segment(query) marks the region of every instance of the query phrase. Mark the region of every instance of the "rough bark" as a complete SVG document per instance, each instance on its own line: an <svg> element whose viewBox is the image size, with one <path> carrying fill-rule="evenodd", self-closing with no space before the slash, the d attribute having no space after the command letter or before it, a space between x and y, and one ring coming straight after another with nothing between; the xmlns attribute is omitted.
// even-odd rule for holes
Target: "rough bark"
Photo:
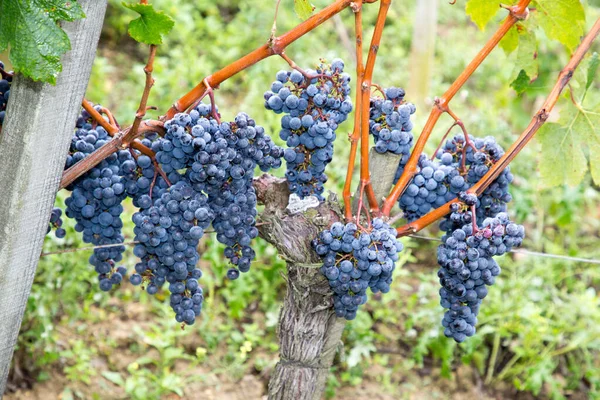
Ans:
<svg viewBox="0 0 600 400"><path fill-rule="evenodd" d="M327 281L320 272L321 261L311 246L311 241L325 227L343 217L335 199L322 203L317 207L293 215L285 209L288 202L289 192L285 181L265 175L256 181L259 200L266 206L261 216L260 232L262 237L277 248L280 256L287 260L287 275L288 288L280 316L278 332L280 341L280 360L276 366L269 384L269 399L312 400L320 399L345 325L345 320L336 317L332 305L332 294Z"/></svg>
<svg viewBox="0 0 600 400"><path fill-rule="evenodd" d="M292 214L287 210L289 191L285 180L264 175L255 181L259 203L265 205L259 230L262 237L278 249L279 255L287 261L287 291L280 315L278 330L280 345L280 359L270 379L268 391L270 400L317 400L322 398L326 382L336 351L340 345L345 323L345 319L337 318L333 309L332 292L326 279L320 272L321 260L311 247L311 241L325 228L334 222L343 220L343 215L335 197L303 212ZM373 185L376 196L380 198L387 195L393 183L396 168L390 167L398 164L400 156L370 152L370 168L374 177Z"/></svg>
<svg viewBox="0 0 600 400"><path fill-rule="evenodd" d="M64 23L63 27L71 40L72 49L62 58L63 72L58 76L56 86L37 83L17 74L11 88L11 95L6 118L0 137L0 398L4 390L14 348L44 239L51 210L59 184L76 118L89 78L106 6L106 0L79 0L88 18L72 23Z"/></svg>

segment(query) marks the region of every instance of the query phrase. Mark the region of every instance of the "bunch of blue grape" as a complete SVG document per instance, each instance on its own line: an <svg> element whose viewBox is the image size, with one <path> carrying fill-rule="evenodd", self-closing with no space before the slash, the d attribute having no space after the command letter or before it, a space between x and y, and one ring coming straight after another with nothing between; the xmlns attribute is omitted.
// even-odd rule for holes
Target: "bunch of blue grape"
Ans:
<svg viewBox="0 0 600 400"><path fill-rule="evenodd" d="M135 285L146 284L146 289L149 294L156 294L165 283L169 282L170 303L175 313L177 321L192 325L201 311L203 296L198 280L203 274L196 266L200 258L197 248L199 241L212 220L212 212L209 207L207 197L201 192L196 191L186 182L180 181L168 188L159 190L154 200L148 195L141 195L138 200L140 211L133 215L135 240L139 242L134 248L134 254L142 260L135 267L136 273L131 275L130 282Z"/></svg>
<svg viewBox="0 0 600 400"><path fill-rule="evenodd" d="M496 143L494 137L478 138L470 138L471 146L467 144L462 134L449 139L442 148L438 151L434 160L429 160L426 155L421 155L418 165L419 169L399 200L399 205L408 220L412 221L423 216L432 210L456 198L461 193L466 191L479 181L504 153L503 149ZM513 181L513 177L508 166L476 201L477 220L481 221L488 217L493 217L500 212L506 211L506 204L511 201L512 197L508 191L509 185ZM452 230L453 226L447 217L441 224L443 230Z"/></svg>
<svg viewBox="0 0 600 400"><path fill-rule="evenodd" d="M188 180L196 190L206 193L214 217L212 223L217 235L217 240L227 246L224 253L232 265L227 274L230 279L236 279L240 272L247 272L256 254L249 244L258 234L255 224L257 199L252 183L257 165L264 172L280 167L283 150L274 144L263 128L245 113L238 114L232 123L223 122L219 124L211 115L211 106L201 104L189 114L178 114L165 124L167 133L162 140L156 156L166 172L185 170L184 179Z"/></svg>
<svg viewBox="0 0 600 400"><path fill-rule="evenodd" d="M353 223L343 224L339 222L332 224L330 228L321 232L318 238L314 239L312 243L316 253L324 260L320 271L328 280L330 286L334 293L334 308L337 316L350 320L354 319L359 306L366 303L367 299L366 289L370 288L373 293L381 292L386 294L390 289L395 263L398 259L398 254L403 248L402 244L396 238L396 231L380 219L374 219L370 230L363 230Z"/></svg>
<svg viewBox="0 0 600 400"><path fill-rule="evenodd" d="M369 129L375 140L375 150L379 153L383 153L390 152L396 154L403 155L399 165L405 165L409 157L413 141L413 133L412 135L413 124L410 119L411 115L415 113L416 107L411 103L404 102L405 91L401 88L391 87L384 90L385 94L385 99L377 97L371 98L370 105L370 112Z"/></svg>
<svg viewBox="0 0 600 400"><path fill-rule="evenodd" d="M7 103L10 95L10 89L13 78L12 71L7 73L3 73L0 82L0 125L2 125L4 121L6 110ZM0 69L4 72L5 65L0 60Z"/></svg>
<svg viewBox="0 0 600 400"><path fill-rule="evenodd" d="M62 215L62 209L55 206L51 212L49 223L46 234L48 234L53 229L55 229L55 236L60 239L64 238L66 236L66 232L64 228L62 228L63 221L61 217Z"/></svg>
<svg viewBox="0 0 600 400"><path fill-rule="evenodd" d="M189 325L194 323L202 308L203 294L198 282L203 273L196 266L200 258L197 247L207 227L212 225L217 234L216 239L226 245L225 254L232 264L226 275L235 280L241 272L247 272L255 255L250 242L259 234L256 227L257 199L252 184L256 166L265 172L281 166L283 152L247 114L239 113L233 122L218 122L212 115L211 106L200 104L188 113L181 113L165 123L165 137L147 136L140 142L155 153L155 159L133 149L120 151L110 156L70 185L71 195L66 201L67 215L77 221L76 230L82 232L85 241L103 247L95 249L90 261L99 275L101 289L107 291L124 279L127 270L116 265L122 258L123 244L121 213L123 209L121 202L128 196L139 210L133 217L136 245L133 252L140 260L129 280L133 285L143 285L149 294L155 294L167 283L176 320ZM65 168L69 168L112 139L103 128L95 125L86 111L82 111L77 123Z"/></svg>
<svg viewBox="0 0 600 400"><path fill-rule="evenodd" d="M124 240L121 230L123 226L121 215L123 211L122 201L127 197L120 159L132 157L128 151L121 151L111 155L86 173L66 189L72 190L70 197L66 199L66 215L76 220L75 230L83 233L83 241L98 246L109 246L95 249L89 260L94 267L99 276L100 290L107 291L121 282L126 272L124 267L119 268L116 264L121 260L125 247L120 245ZM65 168L69 167L81 160L106 143L111 140L105 129L99 126L94 128L89 119L89 115L84 110L77 122L75 133L72 140Z"/></svg>
<svg viewBox="0 0 600 400"><path fill-rule="evenodd" d="M266 108L278 114L282 113L280 137L287 145L284 155L287 165L286 177L291 191L302 198L313 195L323 200L324 183L328 180L324 170L333 157L333 144L339 124L345 121L352 108L350 97L350 75L343 73L344 65L342 60L336 59L329 65L321 63L315 71L307 70L308 78L298 71L279 71L276 75L276 81L272 83L271 90L264 94Z"/></svg>
<svg viewBox="0 0 600 400"><path fill-rule="evenodd" d="M487 286L493 285L501 270L493 257L502 255L514 248L520 246L524 237L524 226L512 223L506 213L500 212L493 218L486 218L480 226L469 223L446 234L442 239L442 243L438 248L438 262L440 266L438 273L439 281L442 287L440 290L441 306L447 310L442 321L445 336L453 338L456 342L461 342L474 334L477 317L482 300L488 293ZM454 213L470 213L469 208L464 209L454 209Z"/></svg>

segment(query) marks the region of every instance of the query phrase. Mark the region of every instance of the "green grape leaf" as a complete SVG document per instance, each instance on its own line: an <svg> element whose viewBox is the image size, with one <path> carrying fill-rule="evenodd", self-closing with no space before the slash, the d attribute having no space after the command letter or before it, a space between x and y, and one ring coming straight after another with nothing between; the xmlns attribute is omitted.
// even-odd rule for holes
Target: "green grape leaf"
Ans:
<svg viewBox="0 0 600 400"><path fill-rule="evenodd" d="M583 147L589 148L589 167L592 178L596 184L600 184L600 112L588 110L579 105L569 103L561 112L561 117L557 123L548 123L539 130L538 137L542 145L542 157L540 161L540 171L543 185L549 187L564 184L568 184L574 186L580 183L588 169L588 164ZM600 107L596 106L592 109L600 111Z"/></svg>
<svg viewBox="0 0 600 400"><path fill-rule="evenodd" d="M310 0L294 0L294 10L300 19L305 20L310 17L315 8L310 2Z"/></svg>
<svg viewBox="0 0 600 400"><path fill-rule="evenodd" d="M72 21L86 17L80 5L76 1L70 0L35 0L50 16L52 19L57 20Z"/></svg>
<svg viewBox="0 0 600 400"><path fill-rule="evenodd" d="M572 51L578 46L581 37L584 33L585 17L583 6L579 0L536 0L534 5L536 8L535 16L539 24L549 38L560 42Z"/></svg>
<svg viewBox="0 0 600 400"><path fill-rule="evenodd" d="M589 64L587 72L586 89L586 91L590 88L593 83L597 71L599 66L600 66L600 59L598 55L598 53L594 52L590 58Z"/></svg>
<svg viewBox="0 0 600 400"><path fill-rule="evenodd" d="M82 18L85 16L80 6L73 0L12 0L10 1L0 1L0 52L5 50L10 46L9 58L15 71L20 73L34 80L56 84L56 78L63 68L59 57L71 48L69 38L56 22L61 19L71 21Z"/></svg>
<svg viewBox="0 0 600 400"><path fill-rule="evenodd" d="M519 71L523 70L529 76L530 80L535 80L538 75L537 43L536 36L533 31L523 31L519 35L519 40L515 65L515 71Z"/></svg>
<svg viewBox="0 0 600 400"><path fill-rule="evenodd" d="M500 2L496 0L468 0L466 4L466 12L471 18L476 25L482 30L483 30L489 21L493 18L500 8L499 6Z"/></svg>
<svg viewBox="0 0 600 400"><path fill-rule="evenodd" d="M508 30L508 31L504 37L503 37L499 43L499 45L504 51L507 55L510 54L517 49L519 41L518 26L515 26Z"/></svg>
<svg viewBox="0 0 600 400"><path fill-rule="evenodd" d="M522 93L533 80L537 79L538 73L537 46L536 36L533 31L528 31L523 29L519 31L518 40L518 47L514 63L513 74L514 79L511 85L518 93Z"/></svg>
<svg viewBox="0 0 600 400"><path fill-rule="evenodd" d="M543 187L549 187L561 185L567 183L574 186L579 184L582 180L587 169L586 159L582 149L579 136L572 128L572 126L564 126L558 123L546 123L540 130L538 137L542 147L541 157L539 167Z"/></svg>
<svg viewBox="0 0 600 400"><path fill-rule="evenodd" d="M514 79L510 85L515 91L519 94L523 93L527 88L529 86L530 80L530 79L527 74L524 70L520 70L519 75Z"/></svg>
<svg viewBox="0 0 600 400"><path fill-rule="evenodd" d="M123 6L140 14L140 16L130 22L128 32L133 39L139 42L152 45L162 44L163 36L169 33L174 26L174 22L172 18L161 11L156 11L153 6L148 4L128 3L122 2Z"/></svg>

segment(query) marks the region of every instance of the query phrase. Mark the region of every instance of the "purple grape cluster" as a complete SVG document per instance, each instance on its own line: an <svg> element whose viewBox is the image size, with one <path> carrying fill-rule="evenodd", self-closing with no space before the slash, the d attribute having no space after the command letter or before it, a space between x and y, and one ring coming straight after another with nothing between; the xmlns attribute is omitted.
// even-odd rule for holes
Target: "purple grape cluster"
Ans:
<svg viewBox="0 0 600 400"><path fill-rule="evenodd" d="M374 219L370 230L363 230L353 223L343 224L339 222L332 224L330 228L321 232L318 238L314 239L312 243L316 253L324 260L320 271L328 280L334 294L334 308L337 316L350 320L354 319L359 306L366 303L367 299L366 289L370 288L373 293L381 292L386 294L390 289L395 263L398 259L398 254L403 248L403 244L396 239L396 231L380 219Z"/></svg>
<svg viewBox="0 0 600 400"><path fill-rule="evenodd" d="M370 105L370 117L369 124L370 134L375 138L375 150L379 153L384 153L389 152L403 155L399 165L405 165L409 157L413 141L413 133L412 135L413 124L410 119L411 115L415 113L416 107L411 103L404 102L405 91L401 88L391 87L384 90L385 95L385 99L378 97L371 98Z"/></svg>
<svg viewBox="0 0 600 400"><path fill-rule="evenodd" d="M282 113L280 137L287 145L284 155L287 165L286 177L291 191L302 198L313 195L322 200L324 189L323 184L328 180L324 170L333 157L333 144L338 126L344 121L352 110L352 104L350 98L350 75L343 73L344 65L342 60L336 59L329 65L321 63L315 71L307 71L308 77L297 71L279 71L276 75L276 81L272 83L271 90L264 94L266 108L278 114Z"/></svg>
<svg viewBox="0 0 600 400"><path fill-rule="evenodd" d="M66 232L64 228L62 228L63 221L61 217L62 215L62 209L55 206L51 212L49 223L46 234L50 233L53 228L55 231L55 236L60 239L64 238L66 236Z"/></svg>
<svg viewBox="0 0 600 400"><path fill-rule="evenodd" d="M10 94L10 88L13 80L12 71L11 71L1 77L0 78L0 126L3 124L6 112L6 109ZM4 70L5 66L4 63L0 61L0 69Z"/></svg>
<svg viewBox="0 0 600 400"><path fill-rule="evenodd" d="M467 144L463 135L458 135L446 142L444 146L438 151L434 160L429 160L426 155L421 155L418 165L419 169L399 200L399 205L408 220L412 221L423 216L432 210L456 198L458 194L466 191L479 181L504 153L503 149L498 145L493 137L479 138L470 138L471 145ZM513 177L508 166L477 200L476 205L478 221L489 217L493 217L500 212L506 211L506 204L511 201L512 197L508 191L509 185L513 181ZM441 224L443 230L453 229L447 217Z"/></svg>
<svg viewBox="0 0 600 400"><path fill-rule="evenodd" d="M83 233L83 241L98 246L110 246L95 249L89 260L99 275L100 289L106 291L119 284L126 272L126 268L115 265L121 260L125 247L121 245L124 240L122 233L123 223L120 216L123 211L122 201L128 196L125 190L125 181L121 168L121 160L131 158L130 152L120 151L109 156L95 167L91 169L67 188L72 194L65 200L67 217L76 219L75 231ZM90 115L83 110L78 119L66 163L65 169L82 160L94 151L111 140L104 128L92 125Z"/></svg>
<svg viewBox="0 0 600 400"><path fill-rule="evenodd" d="M493 257L502 255L514 248L520 246L524 237L524 226L512 223L506 213L500 212L493 218L486 218L480 225L466 224L444 235L442 239L442 243L438 248L437 256L440 267L438 273L439 281L442 287L440 290L441 306L447 310L442 321L445 336L454 338L456 342L461 342L475 333L475 327L482 299L488 294L487 286L493 285L501 270ZM462 209L456 209L452 212L468 214L472 211L466 206Z"/></svg>

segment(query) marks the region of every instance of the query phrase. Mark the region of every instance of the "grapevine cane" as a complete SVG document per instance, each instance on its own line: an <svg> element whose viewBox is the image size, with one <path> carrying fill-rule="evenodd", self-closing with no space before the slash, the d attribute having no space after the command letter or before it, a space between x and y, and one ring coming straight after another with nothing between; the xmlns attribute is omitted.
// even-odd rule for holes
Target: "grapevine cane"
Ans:
<svg viewBox="0 0 600 400"><path fill-rule="evenodd" d="M572 77L575 70L585 55L600 32L600 19L598 19L585 37L576 51L560 74L556 83L543 104L524 131L508 150L490 169L481 180L468 190L468 193L479 195L491 184L534 136L545 122L563 90L567 85ZM454 200L445 204L413 222L405 225L397 229L398 236L401 237L415 233L425 228L449 213L451 205L459 200Z"/></svg>
<svg viewBox="0 0 600 400"><path fill-rule="evenodd" d="M361 114L362 109L361 104L362 95L361 90L364 73L364 69L362 43L363 38L362 25L362 0L355 2L352 8L355 14L356 58L357 62L356 73L356 98L353 133L348 137L351 143L350 153L346 177L343 192L344 207L345 217L347 221L351 221L353 217L351 203L351 187L356 157L358 140L360 140Z"/></svg>
<svg viewBox="0 0 600 400"><path fill-rule="evenodd" d="M520 0L518 4L509 8L510 13L500 27L444 94L436 103L430 114L421 134L418 139L400 178L384 202L382 209L383 214L387 216L400 196L404 191L417 170L417 166L418 160L441 114L448 111L448 104L473 73L485 59L517 21L521 20L527 17L528 13L528 6L531 0Z"/></svg>

